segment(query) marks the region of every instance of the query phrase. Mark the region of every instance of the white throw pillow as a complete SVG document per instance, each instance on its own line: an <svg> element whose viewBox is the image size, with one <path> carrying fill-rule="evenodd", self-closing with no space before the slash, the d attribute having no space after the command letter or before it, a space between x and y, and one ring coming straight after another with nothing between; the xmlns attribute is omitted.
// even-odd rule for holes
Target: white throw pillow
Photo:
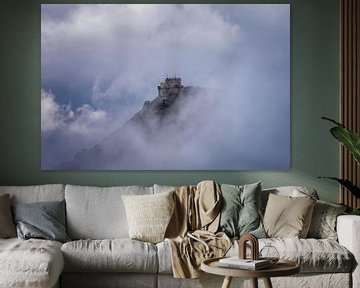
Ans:
<svg viewBox="0 0 360 288"><path fill-rule="evenodd" d="M152 195L126 195L122 196L126 212L129 229L129 238L154 243L161 242L164 238L165 233L173 213L175 205L175 202L173 196L174 191Z"/></svg>

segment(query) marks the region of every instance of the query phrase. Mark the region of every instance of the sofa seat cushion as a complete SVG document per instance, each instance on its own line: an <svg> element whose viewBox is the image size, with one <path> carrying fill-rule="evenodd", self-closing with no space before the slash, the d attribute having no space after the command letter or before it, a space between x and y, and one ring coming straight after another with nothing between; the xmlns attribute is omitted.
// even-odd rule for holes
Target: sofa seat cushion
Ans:
<svg viewBox="0 0 360 288"><path fill-rule="evenodd" d="M354 260L353 255L343 246L336 241L328 239L314 239L310 238L306 239L292 239L286 238L282 239L278 238L272 239L264 239L264 245L270 245L275 247L278 251L281 258L297 262L301 267L301 272L350 272L353 266Z"/></svg>
<svg viewBox="0 0 360 288"><path fill-rule="evenodd" d="M171 249L169 241L163 241L161 242L156 244L158 253L158 259L159 267L158 272L161 274L172 274L171 251Z"/></svg>
<svg viewBox="0 0 360 288"><path fill-rule="evenodd" d="M63 270L64 264L64 260L61 251L61 243L54 241L36 239L24 240L16 238L9 239L0 239L0 287L50 287L54 286Z"/></svg>
<svg viewBox="0 0 360 288"><path fill-rule="evenodd" d="M68 242L63 245L61 249L63 253L65 262L65 272L121 272L144 273L156 273L158 267L156 246L153 244L124 238L122 239L86 240L80 240Z"/></svg>
<svg viewBox="0 0 360 288"><path fill-rule="evenodd" d="M326 239L317 239L277 238L269 238L265 239L259 239L259 248L260 250L266 245L274 246L278 251L280 255L280 258L294 261L300 265L302 273L323 273L332 272L336 273L345 272L350 272L354 264L353 255L344 247L334 240ZM159 273L166 274L172 273L171 258L171 249L167 241L165 241L157 244L159 264ZM227 256L233 256L238 255L238 244L236 240L227 254Z"/></svg>
<svg viewBox="0 0 360 288"><path fill-rule="evenodd" d="M309 238L305 239L293 238L268 238L259 240L259 247L260 251L266 245L275 247L278 252L281 259L285 259L293 261L300 265L302 273L323 273L332 272L336 273L343 272L350 272L354 264L354 259L352 254L343 246L342 246L336 241L328 239L317 239ZM237 253L238 249L237 242L227 254L232 256Z"/></svg>

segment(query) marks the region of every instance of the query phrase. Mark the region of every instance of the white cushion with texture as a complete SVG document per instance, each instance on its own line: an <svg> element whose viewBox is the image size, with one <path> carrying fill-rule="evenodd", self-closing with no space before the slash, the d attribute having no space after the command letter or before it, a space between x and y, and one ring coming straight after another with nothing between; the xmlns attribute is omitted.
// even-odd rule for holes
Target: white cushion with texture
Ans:
<svg viewBox="0 0 360 288"><path fill-rule="evenodd" d="M16 238L10 239L0 239L0 287L17 287L21 288L25 287L29 288L33 287L42 288L48 288L54 286L63 270L64 264L64 260L61 251L61 243L54 241L36 239L24 240Z"/></svg>
<svg viewBox="0 0 360 288"><path fill-rule="evenodd" d="M67 233L71 239L105 239L128 238L128 227L125 209L122 198L123 195L134 195L153 194L153 187L133 186L103 187L66 185L65 190L66 209L67 221Z"/></svg>
<svg viewBox="0 0 360 288"><path fill-rule="evenodd" d="M82 240L67 242L62 247L62 251L64 255L66 272L119 272L140 273L155 273L158 267L156 245L149 243L135 240L125 239L106 239L104 240Z"/></svg>
<svg viewBox="0 0 360 288"><path fill-rule="evenodd" d="M152 195L127 195L123 197L129 228L129 238L154 243L157 243L164 240L164 236L174 211L175 203L173 196L173 191L162 193Z"/></svg>

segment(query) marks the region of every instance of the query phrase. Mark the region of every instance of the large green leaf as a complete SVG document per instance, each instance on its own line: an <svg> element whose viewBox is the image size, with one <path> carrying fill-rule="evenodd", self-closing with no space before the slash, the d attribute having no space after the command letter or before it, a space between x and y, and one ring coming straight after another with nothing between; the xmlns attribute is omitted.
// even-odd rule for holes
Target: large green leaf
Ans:
<svg viewBox="0 0 360 288"><path fill-rule="evenodd" d="M354 185L351 181L334 177L317 177L319 178L323 178L330 179L336 181L342 185L352 193L356 198L360 198L360 188Z"/></svg>
<svg viewBox="0 0 360 288"><path fill-rule="evenodd" d="M347 148L353 155L355 159L358 163L360 166L360 136L354 132L349 130L343 125L331 119L324 117L323 118L323 119L330 121L336 124L338 126L331 128L331 134Z"/></svg>
<svg viewBox="0 0 360 288"><path fill-rule="evenodd" d="M356 161L360 164L360 138L357 134L342 127L334 127L330 130L332 134L332 135L344 145L353 155Z"/></svg>

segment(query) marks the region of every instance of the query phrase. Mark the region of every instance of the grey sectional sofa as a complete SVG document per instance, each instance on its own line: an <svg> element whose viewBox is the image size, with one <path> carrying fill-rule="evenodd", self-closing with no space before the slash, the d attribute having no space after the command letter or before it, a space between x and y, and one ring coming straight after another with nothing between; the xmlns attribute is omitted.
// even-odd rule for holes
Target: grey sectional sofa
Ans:
<svg viewBox="0 0 360 288"><path fill-rule="evenodd" d="M136 195L151 194L167 191L173 187L155 185L151 187L134 186L105 188L84 186L53 184L55 185L23 186L0 186L0 195L10 194L12 203L25 203L45 201L66 200L66 210L67 232L72 241L63 244L55 241L35 239L23 240L17 238L0 239L0 288L21 287L87 287L127 287L220 287L224 278L212 275L205 275L198 279L176 279L172 278L171 251L166 241L155 244L128 239L128 228L122 196L130 194ZM360 260L360 216L342 215L337 218L338 241L327 239L309 239L274 238L260 239L260 246L271 244L277 248L281 257L297 261L301 266L301 273L294 276L276 278L272 279L274 287L360 287L360 271L356 263ZM276 194L292 195L293 191L292 187L272 189ZM234 279L233 286L241 284L250 285L249 281L242 279ZM236 241L227 255L235 255L238 250ZM269 189L263 191L264 205Z"/></svg>

